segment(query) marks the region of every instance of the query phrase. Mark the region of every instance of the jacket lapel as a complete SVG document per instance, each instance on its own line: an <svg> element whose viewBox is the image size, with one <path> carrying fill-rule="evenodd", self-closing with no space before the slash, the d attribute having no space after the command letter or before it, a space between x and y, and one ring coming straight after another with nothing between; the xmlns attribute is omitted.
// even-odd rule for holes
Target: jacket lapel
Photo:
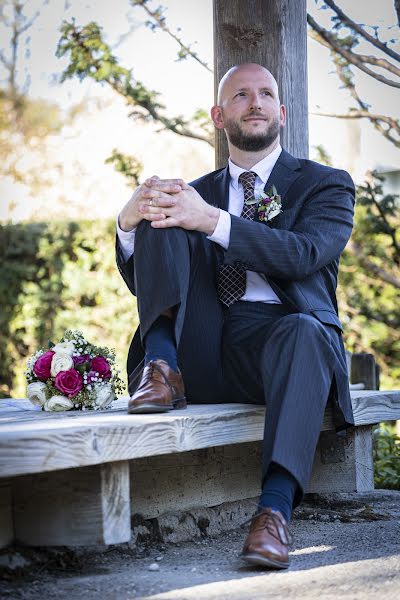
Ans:
<svg viewBox="0 0 400 600"><path fill-rule="evenodd" d="M300 175L301 169L301 165L297 159L283 149L280 155L272 170L264 189L267 192L274 184L280 197L281 196L283 208L287 208L287 204L285 201L285 197L290 187ZM213 198L213 204L224 210L228 210L229 200L229 189L230 181L229 170L228 166L216 173L216 175L210 187L211 191L209 198Z"/></svg>
<svg viewBox="0 0 400 600"><path fill-rule="evenodd" d="M214 180L211 184L211 191L210 198L213 198L213 204L220 208L224 210L228 210L229 202L229 187L230 183L229 170L228 166L227 166L216 174Z"/></svg>
<svg viewBox="0 0 400 600"><path fill-rule="evenodd" d="M301 166L299 161L294 157L284 150L283 149L280 155L272 170L264 189L266 192L274 185L276 186L277 192L281 197L283 209L288 208L286 197L286 195L291 185L297 180L301 173Z"/></svg>

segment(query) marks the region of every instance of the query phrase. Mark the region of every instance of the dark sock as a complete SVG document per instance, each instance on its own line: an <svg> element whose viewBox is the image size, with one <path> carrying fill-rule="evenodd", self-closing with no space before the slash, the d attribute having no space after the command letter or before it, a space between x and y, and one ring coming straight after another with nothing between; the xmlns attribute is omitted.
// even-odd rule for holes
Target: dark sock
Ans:
<svg viewBox="0 0 400 600"><path fill-rule="evenodd" d="M265 479L259 502L259 509L269 507L275 510L279 510L288 523L292 515L294 497L298 484L296 479L292 476L290 472L276 463L271 463Z"/></svg>
<svg viewBox="0 0 400 600"><path fill-rule="evenodd" d="M174 327L174 323L171 318L161 315L156 320L150 328L145 337L143 342L145 350L145 366L151 361L160 359L165 360L173 371L178 371L177 362L177 354L175 342Z"/></svg>

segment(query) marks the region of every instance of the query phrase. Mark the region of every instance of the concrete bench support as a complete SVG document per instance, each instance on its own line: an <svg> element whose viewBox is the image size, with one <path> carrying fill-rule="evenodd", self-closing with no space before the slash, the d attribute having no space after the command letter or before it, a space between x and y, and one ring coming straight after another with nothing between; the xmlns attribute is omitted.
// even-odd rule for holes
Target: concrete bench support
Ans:
<svg viewBox="0 0 400 600"><path fill-rule="evenodd" d="M374 477L372 451L372 426L361 426L348 431L346 437L339 437L333 432L326 431L321 433L315 456L311 480L307 491L312 493L353 492L362 492L374 490Z"/></svg>
<svg viewBox="0 0 400 600"><path fill-rule="evenodd" d="M24 545L37 546L112 544L129 541L131 532L130 523L129 472L128 461L119 461L96 466L65 470L19 477L14 480L12 490L14 501L14 526L16 542Z"/></svg>

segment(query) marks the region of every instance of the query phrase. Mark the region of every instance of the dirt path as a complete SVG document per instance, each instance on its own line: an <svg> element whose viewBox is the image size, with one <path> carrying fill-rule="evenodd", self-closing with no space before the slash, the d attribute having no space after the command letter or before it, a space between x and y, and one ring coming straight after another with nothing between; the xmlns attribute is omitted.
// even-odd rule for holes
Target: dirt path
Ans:
<svg viewBox="0 0 400 600"><path fill-rule="evenodd" d="M210 538L178 544L159 545L146 548L114 547L105 552L23 549L16 551L2 551L0 562L3 566L0 587L0 597L5 599L26 600L76 599L95 600L212 600L305 599L398 600L400 596L400 492L376 492L372 494L338 496L334 499L313 499L313 503L305 505L297 514L291 525L295 541L289 570L284 572L269 572L247 567L238 559L246 529L223 534L217 538Z"/></svg>

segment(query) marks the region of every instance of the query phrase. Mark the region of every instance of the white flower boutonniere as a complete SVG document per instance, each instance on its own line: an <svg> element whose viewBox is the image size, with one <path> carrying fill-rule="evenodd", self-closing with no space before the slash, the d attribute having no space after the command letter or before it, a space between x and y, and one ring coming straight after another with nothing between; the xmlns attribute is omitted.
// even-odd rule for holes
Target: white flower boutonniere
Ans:
<svg viewBox="0 0 400 600"><path fill-rule="evenodd" d="M277 188L273 185L267 192L262 192L256 197L245 202L248 205L258 204L257 205L258 220L262 222L266 221L269 222L279 214L283 212L281 196L277 192Z"/></svg>

